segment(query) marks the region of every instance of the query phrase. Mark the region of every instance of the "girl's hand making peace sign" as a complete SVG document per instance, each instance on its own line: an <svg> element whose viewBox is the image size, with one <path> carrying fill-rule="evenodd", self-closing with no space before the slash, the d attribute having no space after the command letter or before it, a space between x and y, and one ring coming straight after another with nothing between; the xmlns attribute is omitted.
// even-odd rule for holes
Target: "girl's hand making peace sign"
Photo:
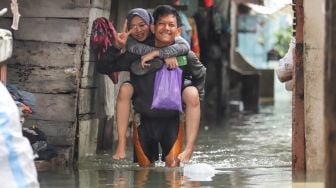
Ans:
<svg viewBox="0 0 336 188"><path fill-rule="evenodd" d="M125 19L123 26L122 32L118 33L116 33L114 34L115 42L115 47L119 48L120 49L121 49L125 48L128 37L133 31L136 28L131 28L128 32L127 29L127 19Z"/></svg>

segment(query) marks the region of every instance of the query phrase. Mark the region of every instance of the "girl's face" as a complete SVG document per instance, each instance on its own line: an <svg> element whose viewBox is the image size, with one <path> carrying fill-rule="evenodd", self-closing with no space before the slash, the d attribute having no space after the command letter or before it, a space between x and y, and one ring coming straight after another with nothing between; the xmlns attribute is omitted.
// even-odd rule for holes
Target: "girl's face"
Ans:
<svg viewBox="0 0 336 188"><path fill-rule="evenodd" d="M129 30L130 29L133 29L132 33L131 31L131 36L137 40L141 42L145 41L148 36L150 31L149 27L143 20L143 19L138 16L134 16L131 21Z"/></svg>

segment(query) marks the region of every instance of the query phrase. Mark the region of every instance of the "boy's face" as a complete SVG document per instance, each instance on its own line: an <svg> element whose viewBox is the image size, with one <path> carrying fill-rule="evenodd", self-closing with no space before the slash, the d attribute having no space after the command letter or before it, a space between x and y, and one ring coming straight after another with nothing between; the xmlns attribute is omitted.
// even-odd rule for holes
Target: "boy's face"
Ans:
<svg viewBox="0 0 336 188"><path fill-rule="evenodd" d="M181 31L182 33L182 28L177 26L177 21L175 16L170 14L169 15L165 15L159 16L157 22L152 28L152 30L155 35L155 46L158 47L163 47L171 45L174 41L176 36L180 35Z"/></svg>

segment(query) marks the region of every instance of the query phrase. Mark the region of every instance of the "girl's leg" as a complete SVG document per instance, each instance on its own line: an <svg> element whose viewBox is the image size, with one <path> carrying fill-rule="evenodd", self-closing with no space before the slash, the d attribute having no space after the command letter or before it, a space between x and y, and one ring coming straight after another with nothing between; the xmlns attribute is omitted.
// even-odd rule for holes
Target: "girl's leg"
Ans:
<svg viewBox="0 0 336 188"><path fill-rule="evenodd" d="M118 160L124 159L126 156L126 140L127 140L126 136L130 113L131 107L131 99L134 91L133 86L129 83L125 83L121 85L117 99L116 110L116 117L118 136L118 143L116 151L114 155L113 154L113 159Z"/></svg>

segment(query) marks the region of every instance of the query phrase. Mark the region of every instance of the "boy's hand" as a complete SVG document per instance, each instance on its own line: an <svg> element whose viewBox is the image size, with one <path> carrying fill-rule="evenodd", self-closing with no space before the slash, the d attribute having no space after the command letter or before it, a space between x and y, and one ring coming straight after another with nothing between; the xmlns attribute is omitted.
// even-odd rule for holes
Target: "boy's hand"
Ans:
<svg viewBox="0 0 336 188"><path fill-rule="evenodd" d="M178 67L178 62L176 57L168 57L170 58L165 58L164 60L166 64L169 69L173 69L177 67Z"/></svg>
<svg viewBox="0 0 336 188"><path fill-rule="evenodd" d="M159 56L159 51L157 50L155 50L146 54L141 57L141 67L144 68L147 66L150 66L149 62L148 64L147 62L153 59L158 56Z"/></svg>
<svg viewBox="0 0 336 188"><path fill-rule="evenodd" d="M115 42L114 46L120 49L125 48L127 40L129 35L133 32L134 28L131 28L128 32L127 29L127 19L125 19L122 32L115 34L114 33Z"/></svg>

